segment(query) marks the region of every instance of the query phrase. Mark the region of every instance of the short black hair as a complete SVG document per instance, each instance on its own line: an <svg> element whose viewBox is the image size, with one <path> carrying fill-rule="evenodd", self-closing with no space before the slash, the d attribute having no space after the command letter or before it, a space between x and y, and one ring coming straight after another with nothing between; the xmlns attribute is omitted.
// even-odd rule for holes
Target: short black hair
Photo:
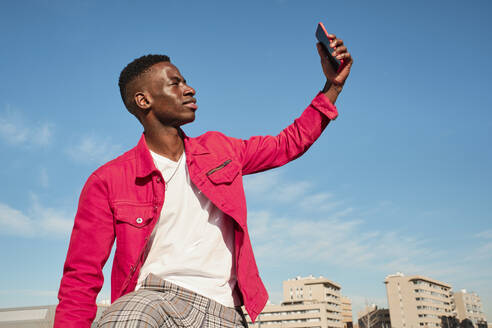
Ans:
<svg viewBox="0 0 492 328"><path fill-rule="evenodd" d="M131 62L121 71L118 84L120 89L120 93L124 103L128 110L133 114L126 101L126 96L127 88L128 84L143 73L149 70L152 65L162 62L170 62L169 56L165 55L148 54L135 59Z"/></svg>

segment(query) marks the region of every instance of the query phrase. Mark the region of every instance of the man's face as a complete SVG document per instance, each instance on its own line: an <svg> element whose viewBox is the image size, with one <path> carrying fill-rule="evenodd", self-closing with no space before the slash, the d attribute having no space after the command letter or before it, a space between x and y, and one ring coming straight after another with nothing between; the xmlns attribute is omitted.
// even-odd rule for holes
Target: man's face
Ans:
<svg viewBox="0 0 492 328"><path fill-rule="evenodd" d="M194 89L187 85L185 80L178 70L173 64L166 62L162 62L154 65L149 75L147 82L149 85L147 88L151 96L151 113L162 125L177 127L190 122L194 121L197 108Z"/></svg>

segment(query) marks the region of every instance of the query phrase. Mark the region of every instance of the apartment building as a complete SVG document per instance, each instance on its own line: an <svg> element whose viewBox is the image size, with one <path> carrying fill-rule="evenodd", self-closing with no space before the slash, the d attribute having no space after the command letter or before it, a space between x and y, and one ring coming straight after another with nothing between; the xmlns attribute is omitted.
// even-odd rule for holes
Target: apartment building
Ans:
<svg viewBox="0 0 492 328"><path fill-rule="evenodd" d="M248 316L246 316L249 327L288 328L344 328L344 324L342 312L342 297L340 293L341 285L323 277L316 278L312 276L304 278L298 277L283 282L283 301L281 305L277 305L267 304L265 308L253 324ZM346 300L344 306L345 310L351 304L350 300ZM349 313L344 316L348 319ZM350 307L350 318L351 316L351 305Z"/></svg>
<svg viewBox="0 0 492 328"><path fill-rule="evenodd" d="M343 296L341 296L341 305L342 317L343 327L346 328L353 328L353 319L352 308L352 304L351 300L347 297Z"/></svg>
<svg viewBox="0 0 492 328"><path fill-rule="evenodd" d="M485 324L486 320L483 310L483 306L480 297L476 293L468 292L464 289L458 292L454 292L452 295L452 299L454 304L454 310L459 321L466 319L472 320L474 326L476 327L480 324Z"/></svg>
<svg viewBox="0 0 492 328"><path fill-rule="evenodd" d="M390 314L388 309L380 309L375 305L369 305L365 309L358 313L358 328L391 328Z"/></svg>
<svg viewBox="0 0 492 328"><path fill-rule="evenodd" d="M452 315L452 305L451 286L443 282L419 275L407 276L401 273L387 276L385 280L391 322L392 328L414 328L427 327L432 328L441 326L441 316L448 316Z"/></svg>

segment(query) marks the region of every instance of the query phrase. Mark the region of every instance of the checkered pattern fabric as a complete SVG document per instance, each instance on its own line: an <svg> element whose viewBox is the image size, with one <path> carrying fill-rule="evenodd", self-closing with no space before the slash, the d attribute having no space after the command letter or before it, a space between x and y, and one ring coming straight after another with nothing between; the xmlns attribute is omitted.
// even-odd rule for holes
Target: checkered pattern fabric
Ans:
<svg viewBox="0 0 492 328"><path fill-rule="evenodd" d="M116 300L104 313L98 323L98 327L103 328L148 328L172 328L176 327L183 328L244 328L248 327L242 311L240 307L230 308L203 296L149 274L138 291L132 292Z"/></svg>

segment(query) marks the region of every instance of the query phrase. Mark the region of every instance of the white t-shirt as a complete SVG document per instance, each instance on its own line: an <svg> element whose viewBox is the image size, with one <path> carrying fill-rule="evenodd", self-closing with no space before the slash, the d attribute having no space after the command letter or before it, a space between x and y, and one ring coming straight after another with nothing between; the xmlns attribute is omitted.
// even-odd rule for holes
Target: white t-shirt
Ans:
<svg viewBox="0 0 492 328"><path fill-rule="evenodd" d="M155 153L151 152L155 165L161 172L166 184L165 199L159 220L156 225L151 236L151 247L147 257L140 271L137 286L137 290L149 273L205 296L229 307L240 305L235 290L236 280L234 262L234 233L233 222L229 219L191 182L186 164L185 154L176 162Z"/></svg>

